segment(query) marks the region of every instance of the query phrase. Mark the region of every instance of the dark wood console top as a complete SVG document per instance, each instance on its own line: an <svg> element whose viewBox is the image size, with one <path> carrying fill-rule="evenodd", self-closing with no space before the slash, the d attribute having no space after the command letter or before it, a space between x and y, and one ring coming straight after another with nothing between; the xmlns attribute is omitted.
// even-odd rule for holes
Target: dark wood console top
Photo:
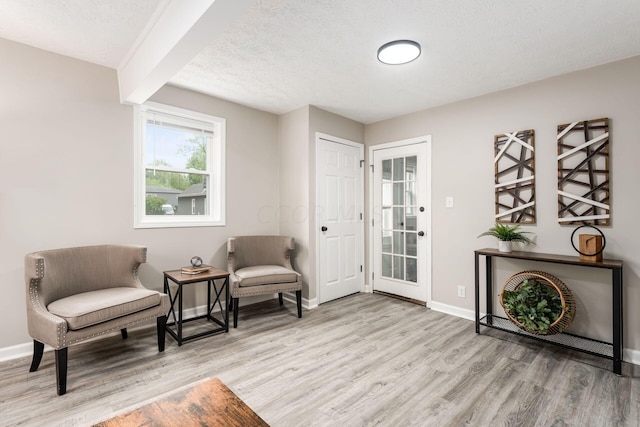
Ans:
<svg viewBox="0 0 640 427"><path fill-rule="evenodd" d="M513 251L508 253L499 251L493 248L485 248L483 249L475 250L475 253L480 255L501 257L506 258L520 259L534 261L557 263L561 264L578 265L597 268L615 269L623 267L623 260L609 259L605 259L600 262L593 262L581 260L578 256L573 256L553 254L519 251Z"/></svg>

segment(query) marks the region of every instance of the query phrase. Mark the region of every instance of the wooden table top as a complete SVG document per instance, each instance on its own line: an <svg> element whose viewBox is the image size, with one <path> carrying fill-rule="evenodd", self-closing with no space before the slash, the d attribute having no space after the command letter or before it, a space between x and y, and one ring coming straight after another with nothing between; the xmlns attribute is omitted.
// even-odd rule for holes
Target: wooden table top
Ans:
<svg viewBox="0 0 640 427"><path fill-rule="evenodd" d="M204 426L215 427L219 426L258 427L269 427L267 423L261 418L236 395L217 378L213 378L168 394L148 404L97 424L93 427L113 427L164 426L199 427Z"/></svg>
<svg viewBox="0 0 640 427"><path fill-rule="evenodd" d="M191 283L210 280L213 279L225 278L229 276L228 272L215 267L211 267L210 269L202 273L194 274L183 273L180 269L176 270L165 271L164 275L169 278L176 283L180 284Z"/></svg>

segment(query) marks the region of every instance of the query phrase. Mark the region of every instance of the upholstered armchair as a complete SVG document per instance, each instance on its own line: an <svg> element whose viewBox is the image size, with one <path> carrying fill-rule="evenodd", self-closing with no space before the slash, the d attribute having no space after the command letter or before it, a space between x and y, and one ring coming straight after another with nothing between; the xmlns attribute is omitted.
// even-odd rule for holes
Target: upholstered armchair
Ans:
<svg viewBox="0 0 640 427"><path fill-rule="evenodd" d="M293 269L291 262L292 253L295 248L295 243L293 237L275 236L242 236L229 238L227 242L228 268L230 275L231 303L233 314L234 328L237 328L238 318L239 298L243 297L278 293L280 305L283 305L283 292L296 292L298 318L302 318L302 275Z"/></svg>
<svg viewBox="0 0 640 427"><path fill-rule="evenodd" d="M25 268L28 332L34 340L34 349L30 372L37 371L43 355L44 343L55 349L57 395L65 395L67 382L67 361L68 347L76 343L120 330L123 338L127 338L127 327L151 319L156 319L158 346L160 352L164 351L166 318L169 308L169 299L167 295L144 287L138 277L139 264L146 262L146 248L141 246L103 245L50 250L28 254L25 258Z"/></svg>

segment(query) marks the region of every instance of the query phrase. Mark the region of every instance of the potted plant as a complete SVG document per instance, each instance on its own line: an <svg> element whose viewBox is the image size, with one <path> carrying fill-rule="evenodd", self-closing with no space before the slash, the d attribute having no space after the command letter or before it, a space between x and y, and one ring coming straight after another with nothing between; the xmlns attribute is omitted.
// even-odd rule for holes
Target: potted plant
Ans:
<svg viewBox="0 0 640 427"><path fill-rule="evenodd" d="M487 236L491 236L496 237L499 241L498 248L500 252L511 252L511 242L517 242L527 244L535 244L530 238L525 235L531 232L519 231L520 224L512 225L496 223L494 227L491 228L487 231L479 235L478 237Z"/></svg>

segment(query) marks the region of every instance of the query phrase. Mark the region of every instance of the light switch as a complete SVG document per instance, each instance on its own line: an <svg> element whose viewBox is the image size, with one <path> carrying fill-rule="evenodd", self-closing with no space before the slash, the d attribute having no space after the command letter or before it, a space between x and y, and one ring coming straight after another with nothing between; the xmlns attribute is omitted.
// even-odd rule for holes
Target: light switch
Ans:
<svg viewBox="0 0 640 427"><path fill-rule="evenodd" d="M445 202L446 208L453 208L454 206L454 201L453 197L449 196L447 196Z"/></svg>

